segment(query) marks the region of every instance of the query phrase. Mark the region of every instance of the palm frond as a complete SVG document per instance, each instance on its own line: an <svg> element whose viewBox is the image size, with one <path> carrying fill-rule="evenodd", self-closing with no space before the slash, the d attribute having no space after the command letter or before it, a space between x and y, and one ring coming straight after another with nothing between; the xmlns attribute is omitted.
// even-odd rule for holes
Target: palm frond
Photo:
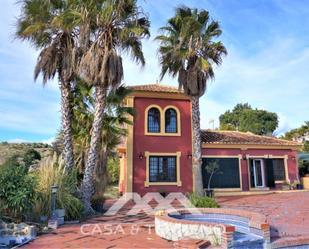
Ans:
<svg viewBox="0 0 309 249"><path fill-rule="evenodd" d="M203 95L206 89L207 80L214 78L213 65L221 65L223 56L227 55L227 51L222 42L213 41L222 34L218 21L210 21L209 13L205 10L191 9L186 6L181 6L176 8L175 15L167 21L167 25L159 29L160 34L154 39L160 42L159 54L159 58L161 66L161 79L168 73L174 77L178 75L179 88L182 88L188 95L197 96Z"/></svg>
<svg viewBox="0 0 309 249"><path fill-rule="evenodd" d="M91 47L82 58L80 63L79 70L81 76L87 83L95 85L100 84L107 88L112 87L117 87L121 82L123 78L122 58L121 57L120 52L130 53L132 60L143 65L145 64L145 59L142 50L142 45L141 40L149 36L149 28L150 24L147 16L137 6L137 0L106 0L95 6L97 15L94 16L97 27Z"/></svg>

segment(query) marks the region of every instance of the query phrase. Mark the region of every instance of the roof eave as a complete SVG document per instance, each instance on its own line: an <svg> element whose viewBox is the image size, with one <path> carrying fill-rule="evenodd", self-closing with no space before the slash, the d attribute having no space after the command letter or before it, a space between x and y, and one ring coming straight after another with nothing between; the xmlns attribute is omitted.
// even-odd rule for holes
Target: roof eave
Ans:
<svg viewBox="0 0 309 249"><path fill-rule="evenodd" d="M135 97L150 98L154 98L173 99L178 99L191 100L191 97L186 95L185 94L180 92L178 93L174 92L152 91L146 91L134 90L127 96L131 97Z"/></svg>
<svg viewBox="0 0 309 249"><path fill-rule="evenodd" d="M202 148L233 148L245 150L246 149L277 149L282 150L286 149L295 150L301 150L302 146L303 145L290 145L270 144L265 144L259 143L261 144L245 143L221 143L218 142L214 143L202 143Z"/></svg>

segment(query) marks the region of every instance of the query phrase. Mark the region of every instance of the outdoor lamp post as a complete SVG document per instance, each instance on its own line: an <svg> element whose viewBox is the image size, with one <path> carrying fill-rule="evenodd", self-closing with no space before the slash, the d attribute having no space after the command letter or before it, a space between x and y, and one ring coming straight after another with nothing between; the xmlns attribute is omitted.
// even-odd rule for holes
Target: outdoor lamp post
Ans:
<svg viewBox="0 0 309 249"><path fill-rule="evenodd" d="M52 217L54 214L54 212L56 208L56 197L58 189L58 186L56 185L52 185L51 188L51 205Z"/></svg>

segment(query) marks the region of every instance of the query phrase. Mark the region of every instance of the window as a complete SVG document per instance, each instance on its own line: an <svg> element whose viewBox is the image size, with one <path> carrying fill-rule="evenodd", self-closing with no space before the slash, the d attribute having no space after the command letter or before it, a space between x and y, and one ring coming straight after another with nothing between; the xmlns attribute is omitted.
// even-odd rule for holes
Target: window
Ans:
<svg viewBox="0 0 309 249"><path fill-rule="evenodd" d="M282 159L274 159L272 160L273 168L274 180L277 181L284 181L286 179L285 172L284 160Z"/></svg>
<svg viewBox="0 0 309 249"><path fill-rule="evenodd" d="M180 165L181 152L179 151L173 153L169 153L153 152L145 151L146 163L146 177L144 183L145 187L154 186L154 185L158 186L163 185L161 186L170 185L168 186L174 185L178 187L182 186L181 178Z"/></svg>
<svg viewBox="0 0 309 249"><path fill-rule="evenodd" d="M207 188L209 180L211 173L206 170L206 168L210 163L215 162L217 163L219 167L215 172L212 177L210 184L211 189L212 188L240 188L241 186L240 179L240 175L239 158L223 158L217 157L219 158L203 158L202 171L203 180L203 184L204 188Z"/></svg>
<svg viewBox="0 0 309 249"><path fill-rule="evenodd" d="M154 108L149 109L148 114L148 132L153 133L160 133L160 112L157 108L153 107Z"/></svg>
<svg viewBox="0 0 309 249"><path fill-rule="evenodd" d="M145 135L154 136L181 136L181 130L180 113L179 109L175 106L171 105L166 106L163 108L157 105L153 104L148 106L145 110L145 117L144 121L145 123L144 127L145 131Z"/></svg>
<svg viewBox="0 0 309 249"><path fill-rule="evenodd" d="M176 172L176 156L149 156L149 182L175 182L177 181Z"/></svg>
<svg viewBox="0 0 309 249"><path fill-rule="evenodd" d="M165 111L165 132L168 133L177 133L177 115L176 111L172 108L170 108Z"/></svg>

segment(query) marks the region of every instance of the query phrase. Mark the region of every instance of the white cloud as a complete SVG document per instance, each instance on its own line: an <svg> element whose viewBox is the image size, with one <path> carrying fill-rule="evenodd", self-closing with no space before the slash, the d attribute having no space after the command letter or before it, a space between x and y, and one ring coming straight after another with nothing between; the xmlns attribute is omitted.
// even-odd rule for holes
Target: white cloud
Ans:
<svg viewBox="0 0 309 249"><path fill-rule="evenodd" d="M7 142L10 143L19 143L17 144L24 143L42 143L51 145L54 141L55 138L54 137L50 137L52 138L41 140L43 141L36 141L28 140L20 138L16 138L8 140Z"/></svg>
<svg viewBox="0 0 309 249"><path fill-rule="evenodd" d="M242 2L211 1L186 1L185 4L210 9L213 16L221 20L224 29L223 38L229 53L222 66L216 70L216 80L210 83L206 95L200 100L202 128L209 128L209 119L216 119L215 126L218 126L218 116L240 102L248 102L254 107L263 108L270 111L277 112L280 118L280 124L276 132L280 133L300 125L309 117L309 103L307 97L309 90L309 72L308 68L309 54L308 39L292 34L293 28L285 30L278 25L280 19L274 22L275 17L264 16L256 13L256 9L250 8L250 4ZM2 1L0 20L0 76L0 109L1 117L0 128L36 134L46 134L46 138L54 134L60 125L60 116L59 93L57 80L50 82L43 90L40 79L35 85L33 79L33 70L36 60L37 52L27 44L13 39L15 18L19 12L19 5L15 5L13 1ZM158 62L157 52L158 44L153 41L159 26L164 25L168 17L172 15L174 7L179 5L181 1L150 0L145 2L141 0L152 21L152 37L147 41L143 42L146 61L146 67L141 69L125 55L124 59L125 81L128 85L154 83L159 79L160 69ZM300 13L304 18L309 12L299 0L292 4L286 0L274 0L283 12L294 17ZM303 20L289 18L285 19L298 25L302 34L307 34ZM177 86L177 80L167 76L162 80L163 84ZM265 33L258 34L258 39L252 39L251 32L256 31L255 27L262 28ZM230 6L236 6L237 11L228 15ZM246 17L250 23L239 21L241 17Z"/></svg>
<svg viewBox="0 0 309 249"><path fill-rule="evenodd" d="M40 142L51 145L55 140L55 137L50 137L50 138L43 140Z"/></svg>
<svg viewBox="0 0 309 249"><path fill-rule="evenodd" d="M8 140L7 142L10 143L19 143L17 144L22 143L30 143L32 142L24 139L19 138L15 138L15 139Z"/></svg>
<svg viewBox="0 0 309 249"><path fill-rule="evenodd" d="M279 125L277 129L276 129L274 133L278 136L283 135L286 131L291 130L292 127L291 126L289 122L288 116L287 118L283 113L277 113L279 118Z"/></svg>
<svg viewBox="0 0 309 249"><path fill-rule="evenodd" d="M250 56L242 54L241 50L230 43L228 47L229 55L225 58L222 66L216 69L216 78L214 82L209 82L208 89L204 97L201 98L201 128L210 128L209 120L215 119L215 127L219 126L218 116L228 109L232 109L235 104L242 102L249 102L253 107L265 109L279 114L279 126L276 132L281 134L290 129L299 126L309 115L309 102L304 101L304 93L309 91L309 72L305 63L309 60L309 47L300 47L296 38L290 37L283 39L279 37L274 37L272 43L260 50ZM158 62L157 51L158 44L151 40L144 42L144 52L147 60L145 68L141 69L127 57L124 58L125 82L130 85L144 84L156 82L159 77L160 71L160 67ZM166 76L161 83L170 85L177 86L177 79Z"/></svg>
<svg viewBox="0 0 309 249"><path fill-rule="evenodd" d="M59 111L60 107L58 103L54 102L49 104L33 106L29 108L29 106L23 108L19 106L9 105L0 105L1 118L0 127L6 129L10 130L14 130L36 134L54 134L59 126L59 115L60 117Z"/></svg>
<svg viewBox="0 0 309 249"><path fill-rule="evenodd" d="M146 64L144 68L142 68L130 59L130 56L124 56L123 64L124 70L124 82L128 85L153 84L160 80L160 71L161 69L159 64L159 60L157 55L158 43L152 40L147 40L143 42L143 47L144 55L146 59ZM172 85L177 86L177 80L170 77L167 74L161 82L163 84Z"/></svg>
<svg viewBox="0 0 309 249"><path fill-rule="evenodd" d="M19 12L19 4L15 4L15 1L3 1L1 4L2 9L0 17L0 73L1 77L0 84L0 114L1 112L0 133L0 137L6 137L5 132L10 131L22 132L35 134L48 135L54 134L59 126L59 93L57 79L43 87L39 78L36 84L33 79L33 72L38 52L33 49L28 43L14 39L15 26L16 18Z"/></svg>
<svg viewBox="0 0 309 249"><path fill-rule="evenodd" d="M225 59L221 68L216 71L216 79L214 83L210 84L206 98L213 102L202 108L202 115L210 112L216 120L224 108L226 110L231 108L236 104L242 102L248 102L254 107L265 109L279 114L280 118L280 122L278 130L281 133L300 125L306 120L309 115L309 102L304 100L305 93L309 92L309 72L307 68L307 63L309 60L309 47L299 48L296 40L291 38L277 40L276 38L266 49L261 50L256 54L249 57L241 55L239 50L233 48L229 48L229 56ZM215 110L210 109L212 106L216 106Z"/></svg>

